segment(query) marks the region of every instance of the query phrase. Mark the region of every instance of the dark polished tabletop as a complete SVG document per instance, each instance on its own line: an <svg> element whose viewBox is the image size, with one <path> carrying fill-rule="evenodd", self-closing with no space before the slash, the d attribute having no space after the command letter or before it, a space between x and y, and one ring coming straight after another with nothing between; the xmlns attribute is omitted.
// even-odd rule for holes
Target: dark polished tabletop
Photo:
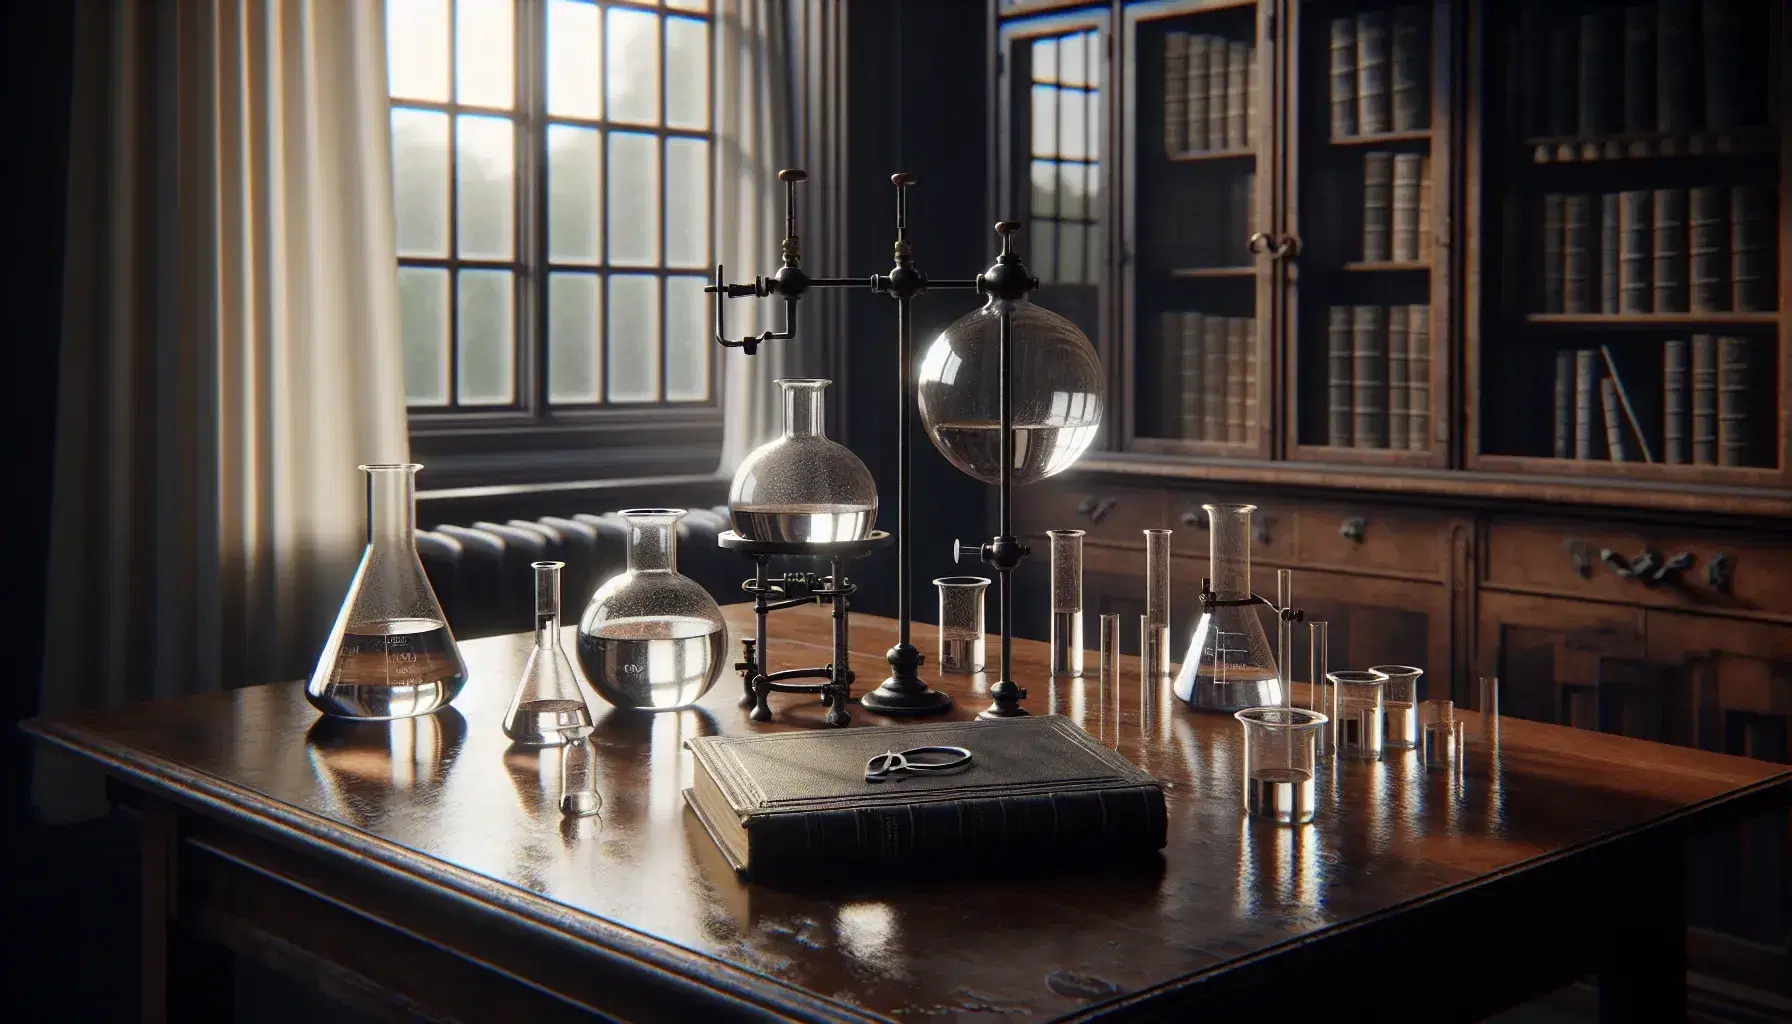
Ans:
<svg viewBox="0 0 1792 1024"><path fill-rule="evenodd" d="M386 725L321 721L296 683L255 687L28 724L31 731L97 759L139 784L175 781L216 808L248 808L287 832L381 863L443 871L465 891L528 905L570 933L730 965L741 973L880 1018L1026 1015L1043 1020L1190 976L1229 962L1567 854L1586 844L1786 786L1792 775L1779 765L1505 718L1492 745L1477 714L1463 713L1467 745L1459 771L1426 771L1411 752L1391 752L1384 763L1343 763L1322 772L1317 823L1283 828L1240 815L1240 726L1230 717L1163 708L1142 715L1136 659L1124 659L1119 696L1099 694L1092 652L1087 679L1047 684L1045 645L1017 640L1015 661L1033 713L1063 713L1167 784L1169 847L1147 865L1070 864L1043 876L988 862L894 881L869 879L774 887L738 881L682 800L692 762L682 743L693 736L825 727L814 697L773 696L776 722L756 726L737 705L741 682L730 671L695 709L644 716L601 708L594 739L604 807L599 818L565 819L558 813L559 754L510 750L498 724L529 649L529 635L466 642L471 681L450 711ZM822 608L802 608L773 616L772 669L825 663L829 623ZM892 621L855 615L851 639L860 693L877 684L896 631ZM954 717L974 717L991 676L939 678L932 627L916 625L916 642L929 657L924 676L958 696ZM734 636L750 635L750 607L727 609ZM854 726L889 723L853 704Z"/></svg>

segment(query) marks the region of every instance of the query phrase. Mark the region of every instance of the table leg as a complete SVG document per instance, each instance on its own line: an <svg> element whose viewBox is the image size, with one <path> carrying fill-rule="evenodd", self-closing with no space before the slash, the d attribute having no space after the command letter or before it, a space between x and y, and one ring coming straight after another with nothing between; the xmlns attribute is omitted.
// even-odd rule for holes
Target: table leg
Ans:
<svg viewBox="0 0 1792 1024"><path fill-rule="evenodd" d="M1610 1022L1684 1021L1686 1013L1686 949L1683 845L1677 836L1634 848L1612 880L1617 897L1609 915L1611 931L1599 977L1600 1020Z"/></svg>
<svg viewBox="0 0 1792 1024"><path fill-rule="evenodd" d="M180 822L177 810L171 805L145 797L143 801L141 977L141 1019L147 1024L225 1021L232 1020L234 997L230 952L200 940L179 922L179 882Z"/></svg>

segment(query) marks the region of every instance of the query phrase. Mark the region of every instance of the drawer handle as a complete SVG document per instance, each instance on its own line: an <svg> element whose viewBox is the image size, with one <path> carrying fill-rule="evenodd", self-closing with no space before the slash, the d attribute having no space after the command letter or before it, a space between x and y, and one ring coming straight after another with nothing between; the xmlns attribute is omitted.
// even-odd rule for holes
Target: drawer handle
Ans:
<svg viewBox="0 0 1792 1024"><path fill-rule="evenodd" d="M1254 540L1259 544L1266 545L1270 544L1269 517L1264 516L1254 520L1253 527Z"/></svg>
<svg viewBox="0 0 1792 1024"><path fill-rule="evenodd" d="M1179 517L1180 523L1205 532L1209 527L1208 517L1205 511L1200 509L1188 509L1183 511Z"/></svg>
<svg viewBox="0 0 1792 1024"><path fill-rule="evenodd" d="M1098 523L1107 516L1117 504L1117 499L1108 497L1098 499L1093 497L1084 497L1076 507L1076 511L1087 518L1092 523Z"/></svg>
<svg viewBox="0 0 1792 1024"><path fill-rule="evenodd" d="M1600 559L1621 579L1634 579L1637 574L1632 568L1632 561L1612 550L1601 548L1600 553Z"/></svg>
<svg viewBox="0 0 1792 1024"><path fill-rule="evenodd" d="M1726 593L1730 591L1734 568L1734 560L1725 554L1719 553L1707 564L1706 573L1707 584L1714 590Z"/></svg>
<svg viewBox="0 0 1792 1024"><path fill-rule="evenodd" d="M1576 575L1583 579L1590 579L1591 573L1589 552L1584 542L1570 538L1564 542L1568 552L1572 568Z"/></svg>
<svg viewBox="0 0 1792 1024"><path fill-rule="evenodd" d="M1341 537L1354 543L1362 543L1367 522L1365 518L1359 517L1351 517L1343 520L1340 526L1339 533Z"/></svg>
<svg viewBox="0 0 1792 1024"><path fill-rule="evenodd" d="M1635 580L1650 588L1663 583L1677 583L1680 575L1692 567L1696 559L1691 553L1684 553L1671 557L1664 562L1658 552L1645 548L1642 553L1630 560L1610 549L1601 549L1600 558L1620 579Z"/></svg>
<svg viewBox="0 0 1792 1024"><path fill-rule="evenodd" d="M1696 556L1688 551L1671 557L1657 569L1645 582L1651 585L1665 583L1676 585L1681 583L1680 576L1692 568L1696 561Z"/></svg>

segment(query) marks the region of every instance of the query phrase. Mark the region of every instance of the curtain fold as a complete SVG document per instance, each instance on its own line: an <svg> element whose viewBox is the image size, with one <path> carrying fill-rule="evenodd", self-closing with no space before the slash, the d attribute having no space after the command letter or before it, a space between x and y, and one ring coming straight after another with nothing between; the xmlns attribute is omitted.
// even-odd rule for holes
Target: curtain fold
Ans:
<svg viewBox="0 0 1792 1024"><path fill-rule="evenodd" d="M408 458L395 271L383 3L356 0L81 0L77 13L65 301L41 709L45 715L307 675L364 543L365 496L357 464ZM33 790L41 815L62 821L105 809L98 786L60 759L40 756Z"/></svg>

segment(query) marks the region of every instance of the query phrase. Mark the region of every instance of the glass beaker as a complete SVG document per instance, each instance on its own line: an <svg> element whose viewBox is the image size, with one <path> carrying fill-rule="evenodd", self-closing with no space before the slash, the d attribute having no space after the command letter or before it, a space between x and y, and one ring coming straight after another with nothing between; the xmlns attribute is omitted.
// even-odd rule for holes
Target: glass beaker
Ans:
<svg viewBox="0 0 1792 1024"><path fill-rule="evenodd" d="M1083 673L1082 590L1083 530L1049 530L1051 587L1050 658L1050 674L1060 677L1081 677Z"/></svg>
<svg viewBox="0 0 1792 1024"><path fill-rule="evenodd" d="M986 654L985 627L985 592L991 581L987 578L970 576L957 576L934 579L939 593L939 664L943 673L974 673L984 671Z"/></svg>
<svg viewBox="0 0 1792 1024"><path fill-rule="evenodd" d="M395 719L431 713L450 704L467 681L467 670L415 548L415 464L377 464L358 467L367 475L368 511L368 543L305 691L309 703L327 715L353 719Z"/></svg>
<svg viewBox="0 0 1792 1024"><path fill-rule="evenodd" d="M565 745L561 753L562 761L560 809L565 816L579 817L594 815L600 811L603 803L602 797L596 788L595 756L588 739L595 729L588 723L571 726L565 730Z"/></svg>
<svg viewBox="0 0 1792 1024"><path fill-rule="evenodd" d="M533 562L535 590L535 643L505 718L502 731L515 743L533 746L553 745L573 742L566 730L592 726L591 714L572 663L564 651L560 638L561 576L565 563L557 561Z"/></svg>
<svg viewBox="0 0 1792 1024"><path fill-rule="evenodd" d="M1337 753L1344 758L1375 761L1380 759L1384 740L1383 686L1387 677L1375 670L1341 670L1327 674L1334 689L1334 702L1337 709L1338 725L1335 730Z"/></svg>
<svg viewBox="0 0 1792 1024"><path fill-rule="evenodd" d="M676 525L686 513L683 509L633 509L619 512L630 530L626 570L603 584L590 599L580 622L577 655L586 676L598 694L618 708L661 710L690 706L710 690L722 670L728 631L717 603L700 585L676 572Z"/></svg>
<svg viewBox="0 0 1792 1024"><path fill-rule="evenodd" d="M1284 704L1281 674L1252 599L1250 572L1250 517L1256 506L1245 504L1206 504L1210 527L1210 587L1213 604L1203 606L1188 650L1177 674L1174 686L1175 696L1197 708L1229 711Z"/></svg>
<svg viewBox="0 0 1792 1024"><path fill-rule="evenodd" d="M1165 529L1144 529L1146 561L1145 584L1145 617L1150 624L1163 627L1167 633L1170 622L1170 559L1172 531ZM1170 664L1170 645L1166 642L1158 646L1153 666L1158 676L1168 676Z"/></svg>
<svg viewBox="0 0 1792 1024"><path fill-rule="evenodd" d="M1439 699L1423 701L1419 709L1422 761L1428 767L1444 767L1455 759L1457 751L1456 723L1452 701Z"/></svg>
<svg viewBox="0 0 1792 1024"><path fill-rule="evenodd" d="M1244 751L1243 800L1247 813L1286 824L1300 824L1313 820L1315 805L1316 744L1319 734L1329 719L1319 712L1297 708L1267 707L1240 710L1234 716L1243 726Z"/></svg>
<svg viewBox="0 0 1792 1024"><path fill-rule="evenodd" d="M750 540L789 542L833 542L859 540L869 536L875 525L878 501L876 485L868 469L852 451L824 436L825 390L832 382L824 379L785 379L776 381L783 393L783 435L752 451L736 470L730 489L729 506L734 532Z"/></svg>
<svg viewBox="0 0 1792 1024"><path fill-rule="evenodd" d="M1400 749L1412 749L1418 746L1420 738L1417 712L1419 682L1424 673L1422 668L1400 665L1372 665L1370 671L1378 672L1388 677L1383 689L1384 716L1386 725L1386 741L1389 746Z"/></svg>

